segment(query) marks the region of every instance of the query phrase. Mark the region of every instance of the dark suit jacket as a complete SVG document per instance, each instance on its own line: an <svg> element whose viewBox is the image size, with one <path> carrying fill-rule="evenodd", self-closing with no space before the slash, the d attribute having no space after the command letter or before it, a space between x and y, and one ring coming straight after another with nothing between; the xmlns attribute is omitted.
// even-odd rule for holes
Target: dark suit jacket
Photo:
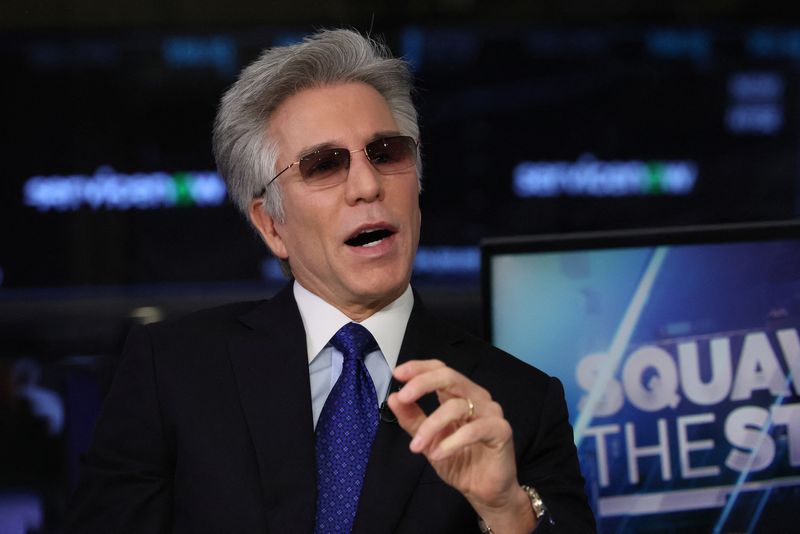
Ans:
<svg viewBox="0 0 800 534"><path fill-rule="evenodd" d="M290 285L269 301L230 305L199 313L177 321L136 328L131 332L119 367L96 427L92 448L84 459L82 479L69 510L68 532L205 533L312 533L316 513L315 448L305 334ZM536 531L593 532L594 522L585 494L560 382L508 355L427 315L417 297L398 359L437 358L486 387L500 404L512 426L520 482L537 487L555 522ZM423 457L408 452L409 437L396 423L381 422L374 442L353 533L478 533L475 513L461 495L441 481ZM436 397L430 394L421 402L426 412L436 408Z"/></svg>

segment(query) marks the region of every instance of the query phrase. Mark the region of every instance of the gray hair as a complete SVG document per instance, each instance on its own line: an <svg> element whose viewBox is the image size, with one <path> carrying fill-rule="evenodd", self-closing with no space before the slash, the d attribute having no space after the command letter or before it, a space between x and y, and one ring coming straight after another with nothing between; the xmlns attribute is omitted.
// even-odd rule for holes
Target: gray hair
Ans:
<svg viewBox="0 0 800 534"><path fill-rule="evenodd" d="M266 190L265 205L269 214L281 223L285 219L279 183L275 182L268 188L267 183L277 172L278 144L268 137L270 116L285 99L305 89L340 83L361 82L373 87L384 97L402 134L419 139L418 117L411 98L413 87L409 65L402 59L393 58L385 45L351 30L322 30L306 38L299 44L271 48L264 51L259 58L244 69L235 83L222 97L214 125L213 148L217 166L226 182L231 200L247 218L251 200ZM421 178L421 158L417 158L417 177Z"/></svg>

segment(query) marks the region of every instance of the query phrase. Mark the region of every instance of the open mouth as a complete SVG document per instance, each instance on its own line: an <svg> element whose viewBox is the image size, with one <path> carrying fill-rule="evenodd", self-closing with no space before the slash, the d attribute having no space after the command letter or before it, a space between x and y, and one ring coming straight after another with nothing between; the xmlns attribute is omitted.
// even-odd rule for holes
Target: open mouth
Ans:
<svg viewBox="0 0 800 534"><path fill-rule="evenodd" d="M362 231L344 242L349 246L358 247L372 247L376 246L384 239L396 233L386 228L377 228L375 229L370 229Z"/></svg>

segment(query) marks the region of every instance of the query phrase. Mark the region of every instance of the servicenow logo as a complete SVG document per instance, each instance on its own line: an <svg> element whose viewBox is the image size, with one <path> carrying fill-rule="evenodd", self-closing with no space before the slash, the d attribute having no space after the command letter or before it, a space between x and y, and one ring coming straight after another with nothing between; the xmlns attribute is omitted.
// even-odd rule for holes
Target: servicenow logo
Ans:
<svg viewBox="0 0 800 534"><path fill-rule="evenodd" d="M658 195L686 195L692 192L698 177L697 165L691 161L642 161L638 160L618 161L602 161L590 154L585 154L576 161L559 161L543 162L525 161L518 164L513 171L513 191L519 197L587 196L592 197Z"/></svg>
<svg viewBox="0 0 800 534"><path fill-rule="evenodd" d="M218 173L211 171L185 171L172 173L160 172L123 174L115 171L110 167L102 166L92 175L67 175L35 176L26 181L23 188L24 204L42 211L75 211L86 206L93 210L129 210L167 208L190 206L218 206L224 202L226 194L225 184Z"/></svg>

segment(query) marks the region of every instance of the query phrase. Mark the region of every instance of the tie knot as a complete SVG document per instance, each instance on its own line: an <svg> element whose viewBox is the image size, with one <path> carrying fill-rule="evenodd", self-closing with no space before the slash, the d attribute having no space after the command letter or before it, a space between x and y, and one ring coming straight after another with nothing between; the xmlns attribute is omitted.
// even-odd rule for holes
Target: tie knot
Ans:
<svg viewBox="0 0 800 534"><path fill-rule="evenodd" d="M372 335L366 328L359 324L350 322L337 331L331 339L331 344L344 355L345 358L363 358L370 352L377 349L377 343Z"/></svg>

